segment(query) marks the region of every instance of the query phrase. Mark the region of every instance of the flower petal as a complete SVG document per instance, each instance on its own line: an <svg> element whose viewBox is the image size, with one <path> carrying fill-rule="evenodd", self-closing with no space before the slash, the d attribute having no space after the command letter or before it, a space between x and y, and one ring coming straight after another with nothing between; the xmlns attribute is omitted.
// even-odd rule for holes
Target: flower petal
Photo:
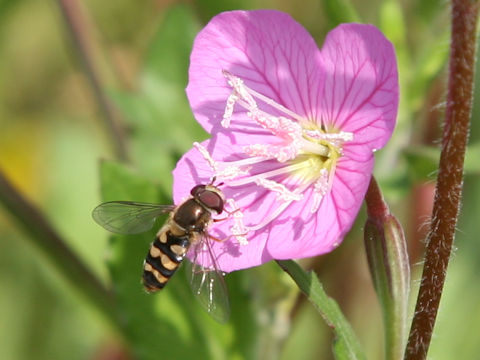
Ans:
<svg viewBox="0 0 480 360"><path fill-rule="evenodd" d="M324 124L333 128L354 133L354 143L366 144L371 150L383 147L390 137L395 125L398 105L398 78L395 54L392 44L388 41L378 29L371 25L349 24L343 24L331 31L328 35L321 51L320 64L323 70L320 109Z"/></svg>
<svg viewBox="0 0 480 360"><path fill-rule="evenodd" d="M241 165L233 179L213 168L197 149L191 149L179 162L174 172L174 197L177 204L188 197L191 187L201 183L208 183L215 173L218 182L224 180L223 191L227 199L232 199L241 210L244 224L249 227L248 244L240 244L240 239L230 236L235 221L234 216L222 214L225 219L212 224L209 229L211 235L224 241L211 243L220 269L227 272L257 265L273 259L303 258L329 252L339 244L354 222L369 183L373 165L373 150L381 148L389 138L394 128L398 105L398 78L393 47L375 27L369 25L345 24L330 32L320 52L308 32L288 15L272 10L255 11L235 11L221 14L212 19L196 38L191 57L187 95L196 118L206 130L212 134L212 139L203 143L211 157L231 170ZM232 90L221 70L226 70L243 81L251 89L260 110L273 116L284 115L290 111L304 118L308 123L299 120L304 129L310 129L314 121L327 133L348 133L353 135L353 141L345 140L338 152L341 156L329 171L335 171L330 189L323 198L318 208L319 190L324 190L321 177L315 183L301 173L303 161L277 162L274 156L268 160L261 157L266 145L283 145L288 138L283 138L261 127L259 123L270 129L266 122L258 121L255 104L246 97L248 111L237 103L233 112L231 126L225 130L221 125L227 102L233 103ZM287 108L283 113L262 95ZM317 156L310 146L301 156ZM298 147L310 139L301 138L295 143ZM247 151L244 147L254 144L258 146ZM208 260L202 260L202 265L209 266ZM291 114L292 120L299 118ZM312 208L318 210L312 215Z"/></svg>
<svg viewBox="0 0 480 360"><path fill-rule="evenodd" d="M349 155L354 153L355 148L344 149L345 154L338 162L331 190L324 198L316 214L309 214L313 198L310 194L304 193L307 201L294 203L285 211L271 227L267 243L267 251L273 259L285 259L311 257L329 252L338 246L352 226L357 215L368 186L374 163L372 154L369 159L352 160Z"/></svg>
<svg viewBox="0 0 480 360"><path fill-rule="evenodd" d="M222 13L213 18L199 34L195 40L190 60L189 83L186 90L189 101L197 120L208 132L212 132L212 128L219 126L225 110L226 99L232 91L222 73L223 68L244 80L245 84L252 89L266 96L301 116L312 118L312 111L318 107L316 103L319 84L320 71L317 60L319 53L318 47L308 32L287 14L272 10L259 10L257 11L235 11ZM233 118L233 125L241 126L242 122L234 121L240 119L247 128L250 124L245 121L245 112L236 107ZM274 109L268 110L268 106L261 107L271 113L276 113Z"/></svg>

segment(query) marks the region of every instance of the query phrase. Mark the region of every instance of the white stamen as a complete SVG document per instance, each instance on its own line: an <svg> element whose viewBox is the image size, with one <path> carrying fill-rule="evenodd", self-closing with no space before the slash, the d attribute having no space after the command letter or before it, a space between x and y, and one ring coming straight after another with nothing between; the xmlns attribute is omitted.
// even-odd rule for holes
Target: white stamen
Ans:
<svg viewBox="0 0 480 360"><path fill-rule="evenodd" d="M241 212L236 203L235 200L230 198L227 202L231 209L231 213L233 214L234 220L234 225L230 229L231 233L237 240L240 245L248 245L248 240L246 236L248 230L243 221L244 214Z"/></svg>
<svg viewBox="0 0 480 360"><path fill-rule="evenodd" d="M233 179L239 176L247 175L249 170L248 168L243 170L236 166L232 166L231 164L223 169L222 170L218 170L219 165L210 155L208 151L204 146L197 142L194 142L193 144L195 148L199 151L204 158L215 174L214 175L218 180L222 179L223 180L228 180Z"/></svg>
<svg viewBox="0 0 480 360"><path fill-rule="evenodd" d="M238 186L256 182L257 179L262 178L268 178L283 174L292 172L309 166L308 162L301 162L299 163L279 168L271 171L258 174L232 181L228 183L228 186Z"/></svg>
<svg viewBox="0 0 480 360"><path fill-rule="evenodd" d="M353 133L348 132L330 133L325 133L318 130L310 130L303 130L303 134L308 137L320 141L325 141L331 144L337 148L339 153L341 153L341 148L344 142L353 140ZM304 138L302 144L302 150L306 151L323 156L330 156L330 150L327 146L320 143L316 143Z"/></svg>
<svg viewBox="0 0 480 360"><path fill-rule="evenodd" d="M324 168L320 170L320 176L314 184L313 195L313 201L312 206L310 210L311 213L315 213L319 208L322 200L325 195L329 189L329 175L327 169Z"/></svg>
<svg viewBox="0 0 480 360"><path fill-rule="evenodd" d="M353 133L349 132L344 132L342 131L338 133L325 133L324 135L324 139L327 140L340 140L343 142L352 141L354 137Z"/></svg>
<svg viewBox="0 0 480 360"><path fill-rule="evenodd" d="M225 70L223 70L223 75L227 78L228 82L228 84L232 87L235 94L243 100L247 102L249 106L249 107L254 108L257 106L255 101L251 95L250 95L248 87L245 86L243 80L237 77L232 75L232 74Z"/></svg>
<svg viewBox="0 0 480 360"><path fill-rule="evenodd" d="M330 167L330 169L328 175L328 183L327 192L329 192L330 191L333 184L334 177L335 173L336 166L336 162L333 162Z"/></svg>
<svg viewBox="0 0 480 360"><path fill-rule="evenodd" d="M258 163L265 161L265 158L263 157L247 157L247 158L235 161L228 162L229 164L233 166L240 167L246 165L250 165Z"/></svg>
<svg viewBox="0 0 480 360"><path fill-rule="evenodd" d="M250 168L247 168L243 170L235 166L227 166L227 167L218 172L217 171L215 175L218 180L231 180L244 175L248 175Z"/></svg>
<svg viewBox="0 0 480 360"><path fill-rule="evenodd" d="M233 93L228 97L226 105L225 110L221 124L224 128L228 128L230 125L230 121L233 114L234 108L235 103L238 101L238 96L234 93Z"/></svg>
<svg viewBox="0 0 480 360"><path fill-rule="evenodd" d="M255 181L256 184L265 188L269 190L277 193L277 197L282 201L298 201L303 199L303 194L299 194L291 191L284 186L284 185L271 180L268 180L264 178L260 178Z"/></svg>
<svg viewBox="0 0 480 360"><path fill-rule="evenodd" d="M297 146L296 144L284 145L273 145L257 144L244 147L244 152L248 155L259 157L263 157L264 160L274 159L281 163L287 162L288 160L292 160L296 158L302 146Z"/></svg>
<svg viewBox="0 0 480 360"><path fill-rule="evenodd" d="M248 93L250 98L250 94L255 97L261 100L267 104L273 107L301 123L305 121L305 119L271 99L251 89L244 85L243 81L226 70L222 70L224 75L229 81L229 84L236 89L233 84L234 84L240 88L242 88L242 92L238 94ZM244 100L248 101L246 98ZM237 79L237 81L234 80Z"/></svg>
<svg viewBox="0 0 480 360"><path fill-rule="evenodd" d="M293 140L302 138L302 128L300 124L282 116L278 117L273 116L257 109L252 109L248 114L252 119L258 123L264 128L272 132L272 134L287 140Z"/></svg>
<svg viewBox="0 0 480 360"><path fill-rule="evenodd" d="M204 146L197 142L194 142L193 144L195 148L199 151L214 172L217 172L217 164L215 160L211 157L208 151Z"/></svg>
<svg viewBox="0 0 480 360"><path fill-rule="evenodd" d="M353 140L353 133L349 132L344 132L342 131L338 133L325 133L320 131L316 129L315 130L309 129L307 130L303 130L304 134L308 136L309 137L319 140L324 140L329 141L340 140L343 142L349 141Z"/></svg>

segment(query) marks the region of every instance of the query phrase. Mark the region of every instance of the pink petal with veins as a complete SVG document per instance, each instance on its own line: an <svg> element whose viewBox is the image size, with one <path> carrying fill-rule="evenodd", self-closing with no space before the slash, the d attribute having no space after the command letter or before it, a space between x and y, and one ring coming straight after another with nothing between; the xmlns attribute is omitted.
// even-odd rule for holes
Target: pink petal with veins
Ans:
<svg viewBox="0 0 480 360"><path fill-rule="evenodd" d="M220 124L225 108L226 101L231 91L222 73L223 68L243 79L252 89L263 94L302 116L311 117L311 110L317 107L311 102L318 100L310 94L316 94L319 86L319 68L317 64L318 48L310 34L287 14L272 10L260 10L256 11L235 11L222 13L214 17L196 37L190 60L189 83L186 92L196 119L209 132ZM245 123L244 112L238 111L234 116L233 125L242 127L235 120ZM252 124L247 122L246 127Z"/></svg>
<svg viewBox="0 0 480 360"><path fill-rule="evenodd" d="M343 239L352 226L363 200L370 178L373 167L373 157L365 161L354 161L348 158L348 154L338 162L331 191L324 198L318 211L314 214L309 214L312 197L306 194L306 201L292 204L281 216L287 220L278 220L271 226L267 243L267 249L270 255L276 259L302 258L319 255L333 250Z"/></svg>
<svg viewBox="0 0 480 360"><path fill-rule="evenodd" d="M371 25L349 24L342 24L328 34L321 52L320 63L322 70L321 90L319 94L321 117L326 124L338 129L354 133L354 143L366 144L371 149L379 149L388 141L395 125L398 105L398 78L396 61L393 46L378 29Z"/></svg>

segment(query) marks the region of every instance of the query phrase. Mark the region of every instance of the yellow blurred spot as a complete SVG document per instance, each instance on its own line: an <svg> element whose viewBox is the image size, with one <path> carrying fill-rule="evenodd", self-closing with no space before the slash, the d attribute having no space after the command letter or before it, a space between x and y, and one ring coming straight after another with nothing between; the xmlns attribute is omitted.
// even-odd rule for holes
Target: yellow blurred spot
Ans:
<svg viewBox="0 0 480 360"><path fill-rule="evenodd" d="M41 160L44 159L44 150L42 139L44 130L41 124L36 123L30 119L19 119L2 125L3 129L0 133L0 167L12 183L28 198L34 200L40 200L43 194L41 192L42 187L41 184L44 179L42 177L42 167Z"/></svg>

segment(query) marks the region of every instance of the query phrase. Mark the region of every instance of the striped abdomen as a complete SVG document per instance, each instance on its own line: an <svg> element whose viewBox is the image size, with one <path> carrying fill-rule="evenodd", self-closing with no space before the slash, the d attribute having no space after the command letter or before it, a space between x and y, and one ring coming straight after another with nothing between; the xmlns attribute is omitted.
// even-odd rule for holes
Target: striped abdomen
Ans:
<svg viewBox="0 0 480 360"><path fill-rule="evenodd" d="M180 264L183 260L190 245L190 241L188 235L178 236L173 235L168 227L160 231L152 244L145 260L143 276L143 284L148 293L162 289L166 284L170 278L175 272Z"/></svg>

